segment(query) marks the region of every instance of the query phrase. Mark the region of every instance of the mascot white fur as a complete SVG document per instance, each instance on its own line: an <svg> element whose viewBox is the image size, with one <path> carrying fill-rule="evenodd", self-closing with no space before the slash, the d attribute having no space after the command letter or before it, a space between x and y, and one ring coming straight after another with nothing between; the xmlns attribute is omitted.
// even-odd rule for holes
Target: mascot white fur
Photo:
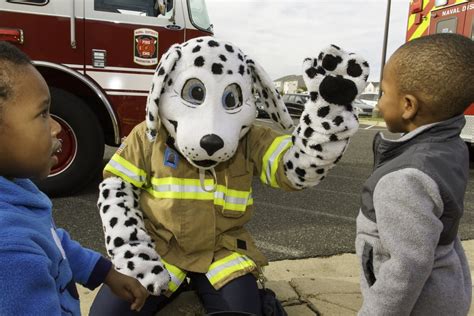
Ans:
<svg viewBox="0 0 474 316"><path fill-rule="evenodd" d="M253 125L256 115L255 94L259 95L271 119L284 129L292 128L293 123L280 96L265 71L253 60L233 44L210 37L201 37L173 46L163 55L155 73L147 104L146 122L137 126L111 160L104 170L105 179L100 186L99 208L105 234L107 251L116 267L123 273L135 277L153 294L158 295L167 290L175 290L183 280L186 271L206 273L217 289L239 275L255 271L267 263L243 225L250 219L253 208L251 184L253 175L259 176L263 183L289 191L317 185L341 157L358 126L358 120L351 103L366 85L369 69L367 62L357 55L348 53L333 44L325 49L316 58L307 58L303 64L303 75L310 97L292 135L280 135L269 129ZM245 266L219 280L211 279L218 263L236 255Z"/></svg>

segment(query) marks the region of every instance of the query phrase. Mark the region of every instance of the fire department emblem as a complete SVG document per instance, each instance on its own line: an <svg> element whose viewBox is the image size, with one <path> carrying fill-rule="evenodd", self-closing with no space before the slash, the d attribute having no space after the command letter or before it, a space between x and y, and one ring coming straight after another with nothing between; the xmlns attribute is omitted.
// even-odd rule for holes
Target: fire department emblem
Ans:
<svg viewBox="0 0 474 316"><path fill-rule="evenodd" d="M158 64L158 32L151 29L142 28L134 30L134 62L140 65L147 66L153 66Z"/></svg>

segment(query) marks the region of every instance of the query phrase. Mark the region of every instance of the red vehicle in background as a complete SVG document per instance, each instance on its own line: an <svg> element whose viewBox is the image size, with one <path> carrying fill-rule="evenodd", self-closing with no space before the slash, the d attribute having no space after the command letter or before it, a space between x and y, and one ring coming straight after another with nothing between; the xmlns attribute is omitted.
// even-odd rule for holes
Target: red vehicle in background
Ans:
<svg viewBox="0 0 474 316"><path fill-rule="evenodd" d="M406 38L407 41L430 34L441 33L455 33L463 35L474 41L474 0L411 0L410 4ZM466 123L461 135L465 142L470 144L472 153L474 138L474 104L470 104L472 105L465 111Z"/></svg>
<svg viewBox="0 0 474 316"><path fill-rule="evenodd" d="M0 0L0 39L14 44L30 56L50 87L52 99L51 114L63 126L59 137L62 142L62 151L57 164L47 179L38 183L42 190L52 195L64 195L79 190L96 177L102 166L104 144L118 147L122 138L128 134L135 125L144 120L146 99L153 74L162 54L174 43L179 43L198 36L212 35L212 27L209 20L204 0Z"/></svg>

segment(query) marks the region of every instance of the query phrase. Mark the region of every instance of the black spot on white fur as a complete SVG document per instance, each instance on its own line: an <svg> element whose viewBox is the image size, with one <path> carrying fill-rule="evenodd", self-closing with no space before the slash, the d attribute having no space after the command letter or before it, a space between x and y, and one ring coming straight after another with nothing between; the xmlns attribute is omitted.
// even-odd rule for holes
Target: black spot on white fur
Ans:
<svg viewBox="0 0 474 316"><path fill-rule="evenodd" d="M333 122L336 126L340 126L344 121L344 120L341 116L337 116L333 119Z"/></svg>
<svg viewBox="0 0 474 316"><path fill-rule="evenodd" d="M133 233L130 234L130 241L137 241L138 239L138 235L137 237L138 232L136 228Z"/></svg>
<svg viewBox="0 0 474 316"><path fill-rule="evenodd" d="M150 260L150 256L146 254L142 253L141 252L138 256L144 260Z"/></svg>
<svg viewBox="0 0 474 316"><path fill-rule="evenodd" d="M362 73L363 72L361 66L354 60L350 60L348 63L347 73L351 76L354 77L359 77Z"/></svg>
<svg viewBox="0 0 474 316"><path fill-rule="evenodd" d="M122 238L118 237L117 236L114 240L114 245L116 248L122 246L124 244L124 240Z"/></svg>
<svg viewBox="0 0 474 316"><path fill-rule="evenodd" d="M313 135L314 131L314 129L310 127L307 127L304 132L304 136L307 138L309 138Z"/></svg>
<svg viewBox="0 0 474 316"><path fill-rule="evenodd" d="M194 65L198 67L200 67L204 66L205 62L205 60L203 56L201 56L197 57L194 61Z"/></svg>
<svg viewBox="0 0 474 316"><path fill-rule="evenodd" d="M153 268L152 273L154 274L158 274L162 272L163 270L163 268L159 265L157 265Z"/></svg>
<svg viewBox="0 0 474 316"><path fill-rule="evenodd" d="M127 227L133 226L138 224L138 221L134 218L129 218L128 220L124 222L124 225Z"/></svg>
<svg viewBox="0 0 474 316"><path fill-rule="evenodd" d="M305 71L307 75L310 79L314 79L314 77L315 77L317 73L316 68L312 67L307 69L305 70L307 71Z"/></svg>
<svg viewBox="0 0 474 316"><path fill-rule="evenodd" d="M306 173L306 171L305 170L298 167L296 168L295 169L295 173L300 177L305 177Z"/></svg>
<svg viewBox="0 0 474 316"><path fill-rule="evenodd" d="M225 48L228 52L233 53L234 51L233 47L227 44L225 44Z"/></svg>
<svg viewBox="0 0 474 316"><path fill-rule="evenodd" d="M238 73L242 75L243 76L245 72L245 69L243 65L241 65L240 64Z"/></svg>
<svg viewBox="0 0 474 316"><path fill-rule="evenodd" d="M117 224L118 220L118 218L116 217L114 217L110 219L109 224L111 228L112 226L112 228Z"/></svg>
<svg viewBox="0 0 474 316"><path fill-rule="evenodd" d="M208 45L211 47L219 47L219 43L217 41L211 40L208 42Z"/></svg>
<svg viewBox="0 0 474 316"><path fill-rule="evenodd" d="M128 195L126 193L122 191L118 191L117 193L116 191L116 197L118 198L123 197Z"/></svg>
<svg viewBox="0 0 474 316"><path fill-rule="evenodd" d="M218 63L213 63L212 68L212 73L216 75L219 75L223 73L223 65Z"/></svg>
<svg viewBox="0 0 474 316"><path fill-rule="evenodd" d="M102 208L102 210L103 214L107 213L108 209L109 211L110 205L104 205Z"/></svg>
<svg viewBox="0 0 474 316"><path fill-rule="evenodd" d="M339 63L340 64L342 62L342 58L339 56L334 56L330 54L328 54L324 56L322 63L323 68L329 71L332 71L336 69Z"/></svg>
<svg viewBox="0 0 474 316"><path fill-rule="evenodd" d="M323 151L323 147L319 144L315 145L312 145L308 147L312 149L313 149L317 151Z"/></svg>

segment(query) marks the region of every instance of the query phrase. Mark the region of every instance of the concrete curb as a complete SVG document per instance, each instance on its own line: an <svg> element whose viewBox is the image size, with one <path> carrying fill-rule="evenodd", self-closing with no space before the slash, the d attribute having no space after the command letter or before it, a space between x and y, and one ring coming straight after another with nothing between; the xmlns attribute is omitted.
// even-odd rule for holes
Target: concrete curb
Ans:
<svg viewBox="0 0 474 316"><path fill-rule="evenodd" d="M359 287L359 270L357 257L353 254L343 254L325 258L315 258L295 260L286 260L271 262L269 266L265 268L264 273L268 280L266 286L274 291L282 303L289 316L330 315L356 315L362 303L362 299ZM175 301L159 312L156 316L187 316L204 315L204 311L197 297L194 292L188 291L181 294ZM87 315L91 304L98 290L91 291L79 285L79 291L81 299L81 311L83 315ZM462 241L471 269L471 275L473 274L474 262L474 240ZM474 311L472 307L469 316L474 316Z"/></svg>

